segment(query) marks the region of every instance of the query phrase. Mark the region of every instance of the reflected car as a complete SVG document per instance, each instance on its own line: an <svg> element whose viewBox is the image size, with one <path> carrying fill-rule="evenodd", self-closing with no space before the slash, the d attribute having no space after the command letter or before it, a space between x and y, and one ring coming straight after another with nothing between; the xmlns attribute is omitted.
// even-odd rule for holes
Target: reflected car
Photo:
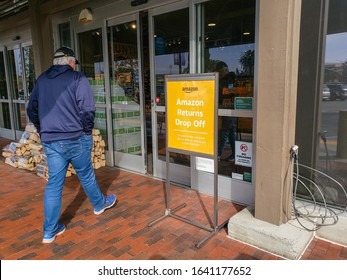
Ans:
<svg viewBox="0 0 347 280"><path fill-rule="evenodd" d="M322 99L323 101L328 100L330 100L330 90L328 86L324 84L323 83L322 92Z"/></svg>
<svg viewBox="0 0 347 280"><path fill-rule="evenodd" d="M335 83L337 84L327 84L330 90L330 100L345 100L347 97L347 88L345 84L341 84Z"/></svg>
<svg viewBox="0 0 347 280"><path fill-rule="evenodd" d="M344 93L345 100L347 97L347 84L342 84L341 86Z"/></svg>

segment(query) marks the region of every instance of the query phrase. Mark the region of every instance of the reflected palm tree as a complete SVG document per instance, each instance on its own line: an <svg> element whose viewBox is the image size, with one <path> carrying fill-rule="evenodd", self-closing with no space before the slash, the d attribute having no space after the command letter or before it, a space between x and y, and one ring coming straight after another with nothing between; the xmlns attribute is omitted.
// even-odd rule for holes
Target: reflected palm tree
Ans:
<svg viewBox="0 0 347 280"><path fill-rule="evenodd" d="M246 76L253 76L254 72L254 50L249 50L245 52L244 53L240 58L239 62L240 62L242 66L242 70L240 74Z"/></svg>

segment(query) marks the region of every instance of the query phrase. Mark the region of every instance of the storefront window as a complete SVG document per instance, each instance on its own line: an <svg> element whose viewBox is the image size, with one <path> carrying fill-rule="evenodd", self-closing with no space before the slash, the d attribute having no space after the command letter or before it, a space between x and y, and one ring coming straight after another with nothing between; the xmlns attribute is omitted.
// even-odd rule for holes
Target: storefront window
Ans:
<svg viewBox="0 0 347 280"><path fill-rule="evenodd" d="M320 138L319 168L343 184L346 189L347 183L347 50L346 46L347 42L347 23L346 19L347 5L346 1L342 0L331 0L329 3L328 24L327 29L324 65L324 76L321 97L322 101L321 108L321 125L319 134ZM336 189L335 191L339 198L333 201L335 204L346 207L347 203L347 197L343 194L341 189Z"/></svg>
<svg viewBox="0 0 347 280"><path fill-rule="evenodd" d="M189 9L186 8L154 16L154 42L155 84L156 96L155 101L158 106L165 106L166 101L165 90L165 75L176 74L187 74L190 72L189 65ZM158 157L165 162L166 148L166 124L165 113L161 112L157 112L157 124L158 132L157 136L158 150ZM170 161L181 165L190 166L190 157L187 155L174 152L170 153ZM179 23L175 24L176 23L179 18Z"/></svg>
<svg viewBox="0 0 347 280"><path fill-rule="evenodd" d="M94 98L96 106L95 127L99 129L102 137L106 144L106 149L108 144L107 140L106 121L106 112L103 107L106 102L105 94L104 71L103 53L102 42L102 32L101 28L93 30L84 32L78 34L79 57L80 67L80 71L84 73L89 81L92 88L94 94Z"/></svg>
<svg viewBox="0 0 347 280"><path fill-rule="evenodd" d="M31 45L22 45L7 51L7 60L9 85L7 83L5 73L4 53L0 52L0 99L6 100L1 105L0 111L2 116L1 127L11 129L11 124L10 120L12 116L15 129L23 131L25 128L27 121L25 105L28 99L27 98L34 86L35 76L34 64L33 49Z"/></svg>
<svg viewBox="0 0 347 280"><path fill-rule="evenodd" d="M252 111L253 105L254 60L255 50L255 0L235 1L212 0L204 3L197 10L200 15L202 24L198 27L197 52L203 54L201 65L199 71L204 72L218 72L219 76L218 101L220 109L225 109L219 113L218 122L218 146L219 174L236 179L251 182L253 161L252 160L252 150L253 134L252 130L253 122L252 118L237 116L240 110Z"/></svg>
<svg viewBox="0 0 347 280"><path fill-rule="evenodd" d="M312 5L313 1L303 1L302 6L299 65L296 128L296 143L299 147L299 168L295 169L300 176L294 192L297 198L302 198L313 203L317 203L346 209L347 201L347 88L347 23L346 19L347 5L346 0L331 0L324 10L319 3Z"/></svg>
<svg viewBox="0 0 347 280"><path fill-rule="evenodd" d="M183 9L163 14L154 17L154 30L155 64L155 74L157 105L165 106L165 89L164 85L165 83L164 76L170 74L178 74L189 73L189 9ZM177 19L180 21L179 28L174 24Z"/></svg>
<svg viewBox="0 0 347 280"><path fill-rule="evenodd" d="M32 89L34 84L35 77L34 70L33 54L31 46L19 46L7 51L8 63L8 69L10 85L9 90L10 90L13 102L12 108L14 127L17 130L24 131L27 121L26 115L25 104L27 101L27 97Z"/></svg>
<svg viewBox="0 0 347 280"><path fill-rule="evenodd" d="M80 66L80 70L86 75L88 79L95 81L104 81L103 51L102 46L102 33L101 29L96 29L91 31L83 32L78 34L79 56ZM97 102L104 103L104 98L102 102L101 99L98 99Z"/></svg>
<svg viewBox="0 0 347 280"><path fill-rule="evenodd" d="M63 46L72 47L71 36L71 34L70 23L68 22L60 24L59 25L59 29L60 45Z"/></svg>
<svg viewBox="0 0 347 280"><path fill-rule="evenodd" d="M219 84L220 88L219 97L219 108L236 109L245 97L253 97L254 63L254 58L255 18L255 0L239 1L232 1L214 0L204 3L202 11L204 24L201 31L201 51L204 55L202 72L219 72ZM235 97L238 97L238 103L235 103Z"/></svg>

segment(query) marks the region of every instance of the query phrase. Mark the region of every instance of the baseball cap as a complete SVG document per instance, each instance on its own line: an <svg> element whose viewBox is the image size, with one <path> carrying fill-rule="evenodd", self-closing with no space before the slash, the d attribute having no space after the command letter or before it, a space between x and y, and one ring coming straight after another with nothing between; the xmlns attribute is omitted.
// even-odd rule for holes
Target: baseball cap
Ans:
<svg viewBox="0 0 347 280"><path fill-rule="evenodd" d="M62 47L58 49L57 49L54 54L54 58L68 57L72 57L75 58L76 64L79 64L79 62L76 57L74 51L70 48L66 47Z"/></svg>

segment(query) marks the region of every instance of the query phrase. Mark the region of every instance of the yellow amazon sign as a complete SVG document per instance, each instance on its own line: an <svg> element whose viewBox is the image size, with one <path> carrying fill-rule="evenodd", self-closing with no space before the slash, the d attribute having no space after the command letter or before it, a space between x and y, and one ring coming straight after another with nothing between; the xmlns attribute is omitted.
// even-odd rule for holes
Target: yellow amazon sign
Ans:
<svg viewBox="0 0 347 280"><path fill-rule="evenodd" d="M215 125L214 121L215 115L215 80L193 80L191 81L167 81L167 114L168 136L168 148L183 150L212 155L214 154L214 133Z"/></svg>

